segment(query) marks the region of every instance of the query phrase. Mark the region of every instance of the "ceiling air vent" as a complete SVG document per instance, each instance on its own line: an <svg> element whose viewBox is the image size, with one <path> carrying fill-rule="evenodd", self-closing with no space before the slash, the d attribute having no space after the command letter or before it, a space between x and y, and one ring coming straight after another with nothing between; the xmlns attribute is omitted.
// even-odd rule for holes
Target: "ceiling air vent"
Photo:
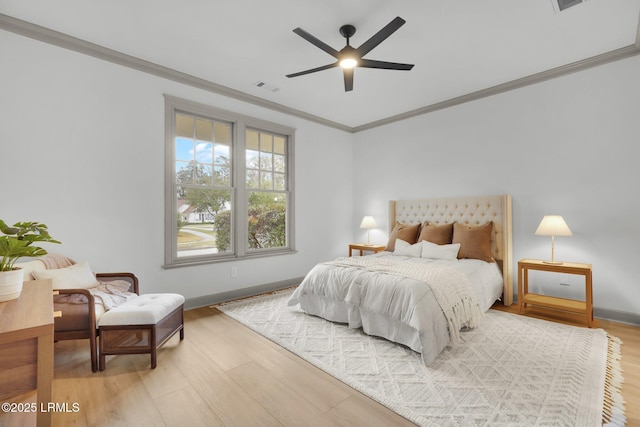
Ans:
<svg viewBox="0 0 640 427"><path fill-rule="evenodd" d="M552 0L553 5L556 12L560 12L577 5L585 2L588 0Z"/></svg>
<svg viewBox="0 0 640 427"><path fill-rule="evenodd" d="M274 85L268 82L264 81L259 81L254 84L255 87L268 90L272 92L278 92L280 89Z"/></svg>

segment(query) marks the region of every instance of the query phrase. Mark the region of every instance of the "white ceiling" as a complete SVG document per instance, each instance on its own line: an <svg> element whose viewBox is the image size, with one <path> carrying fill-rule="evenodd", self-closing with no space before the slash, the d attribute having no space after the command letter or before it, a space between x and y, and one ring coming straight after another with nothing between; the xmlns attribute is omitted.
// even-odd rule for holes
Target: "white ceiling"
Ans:
<svg viewBox="0 0 640 427"><path fill-rule="evenodd" d="M548 70L636 44L640 12L640 0L591 0L557 14L551 0L322 0L232 0L0 0L0 13L59 32L296 110L352 128L358 127ZM338 31L340 25L351 24L358 28L350 44L357 47L398 15L407 23L365 57L371 59L416 64L411 72L356 68L353 92L345 92L341 70L337 68L290 79L284 75L334 62L332 57L292 32L293 28L300 27L339 51L346 42ZM264 81L280 89L276 92L255 87L257 81Z"/></svg>

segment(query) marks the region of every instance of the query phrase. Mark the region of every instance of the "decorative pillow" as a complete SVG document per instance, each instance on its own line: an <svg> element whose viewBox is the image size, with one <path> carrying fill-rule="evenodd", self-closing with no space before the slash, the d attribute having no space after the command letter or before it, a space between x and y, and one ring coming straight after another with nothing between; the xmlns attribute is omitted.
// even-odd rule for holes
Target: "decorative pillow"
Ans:
<svg viewBox="0 0 640 427"><path fill-rule="evenodd" d="M15 263L14 266L20 268L24 271L24 276L23 280L28 281L35 280L33 275L34 271L41 271L46 269L46 268L43 262L39 260L34 260L26 262L19 263Z"/></svg>
<svg viewBox="0 0 640 427"><path fill-rule="evenodd" d="M453 223L438 225L425 223L422 229L418 238L418 241L425 240L429 242L434 243L438 245L450 244L452 243L453 229Z"/></svg>
<svg viewBox="0 0 640 427"><path fill-rule="evenodd" d="M420 257L422 252L422 243L424 242L419 242L414 244L410 244L405 241L400 239L396 239L395 244L394 255L399 255L413 257Z"/></svg>
<svg viewBox="0 0 640 427"><path fill-rule="evenodd" d="M452 242L462 244L458 253L458 259L466 258L479 259L488 262L495 262L491 255L491 236L493 225L493 221L483 225L474 227L458 223L454 223L453 232L453 237Z"/></svg>
<svg viewBox="0 0 640 427"><path fill-rule="evenodd" d="M385 250L392 252L394 251L396 239L400 239L411 244L416 243L420 224L412 225L407 225L396 222L396 223L389 237L389 241Z"/></svg>
<svg viewBox="0 0 640 427"><path fill-rule="evenodd" d="M92 288L98 285L98 282L91 270L87 262L81 262L65 268L44 270L40 271L33 271L32 274L37 279L52 279L53 289L87 289Z"/></svg>
<svg viewBox="0 0 640 427"><path fill-rule="evenodd" d="M440 245L424 240L419 243L423 243L421 257L423 258L438 259L449 260L453 260L457 259L458 253L461 245L460 243L452 244Z"/></svg>

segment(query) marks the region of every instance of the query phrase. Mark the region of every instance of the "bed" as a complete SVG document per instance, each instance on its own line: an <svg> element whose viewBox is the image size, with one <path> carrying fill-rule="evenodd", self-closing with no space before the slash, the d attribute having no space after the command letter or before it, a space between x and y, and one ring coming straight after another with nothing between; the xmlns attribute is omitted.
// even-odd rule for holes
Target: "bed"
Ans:
<svg viewBox="0 0 640 427"><path fill-rule="evenodd" d="M318 264L311 269L289 299L289 306L299 305L304 312L335 322L345 323L354 328L362 328L366 334L382 337L406 346L421 354L424 363L429 366L446 346L460 342L460 329L481 325L482 314L499 298L506 305L511 305L513 297L511 246L511 199L509 195L473 197L402 200L389 201L390 238L385 251L362 257L345 257ZM442 232L454 228L448 240ZM474 252L479 241L481 252Z"/></svg>

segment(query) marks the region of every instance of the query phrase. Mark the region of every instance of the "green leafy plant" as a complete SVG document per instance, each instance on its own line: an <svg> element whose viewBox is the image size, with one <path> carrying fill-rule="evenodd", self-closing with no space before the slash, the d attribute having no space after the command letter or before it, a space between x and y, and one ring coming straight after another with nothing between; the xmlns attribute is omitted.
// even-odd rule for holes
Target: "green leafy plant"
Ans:
<svg viewBox="0 0 640 427"><path fill-rule="evenodd" d="M48 230L46 225L38 222L20 222L16 223L12 226L8 226L3 220L0 220L0 232L3 232L0 236L0 271L10 271L14 269L14 264L20 257L37 257L47 254L46 250L37 246L32 246L36 242L41 242L60 243L49 235Z"/></svg>

